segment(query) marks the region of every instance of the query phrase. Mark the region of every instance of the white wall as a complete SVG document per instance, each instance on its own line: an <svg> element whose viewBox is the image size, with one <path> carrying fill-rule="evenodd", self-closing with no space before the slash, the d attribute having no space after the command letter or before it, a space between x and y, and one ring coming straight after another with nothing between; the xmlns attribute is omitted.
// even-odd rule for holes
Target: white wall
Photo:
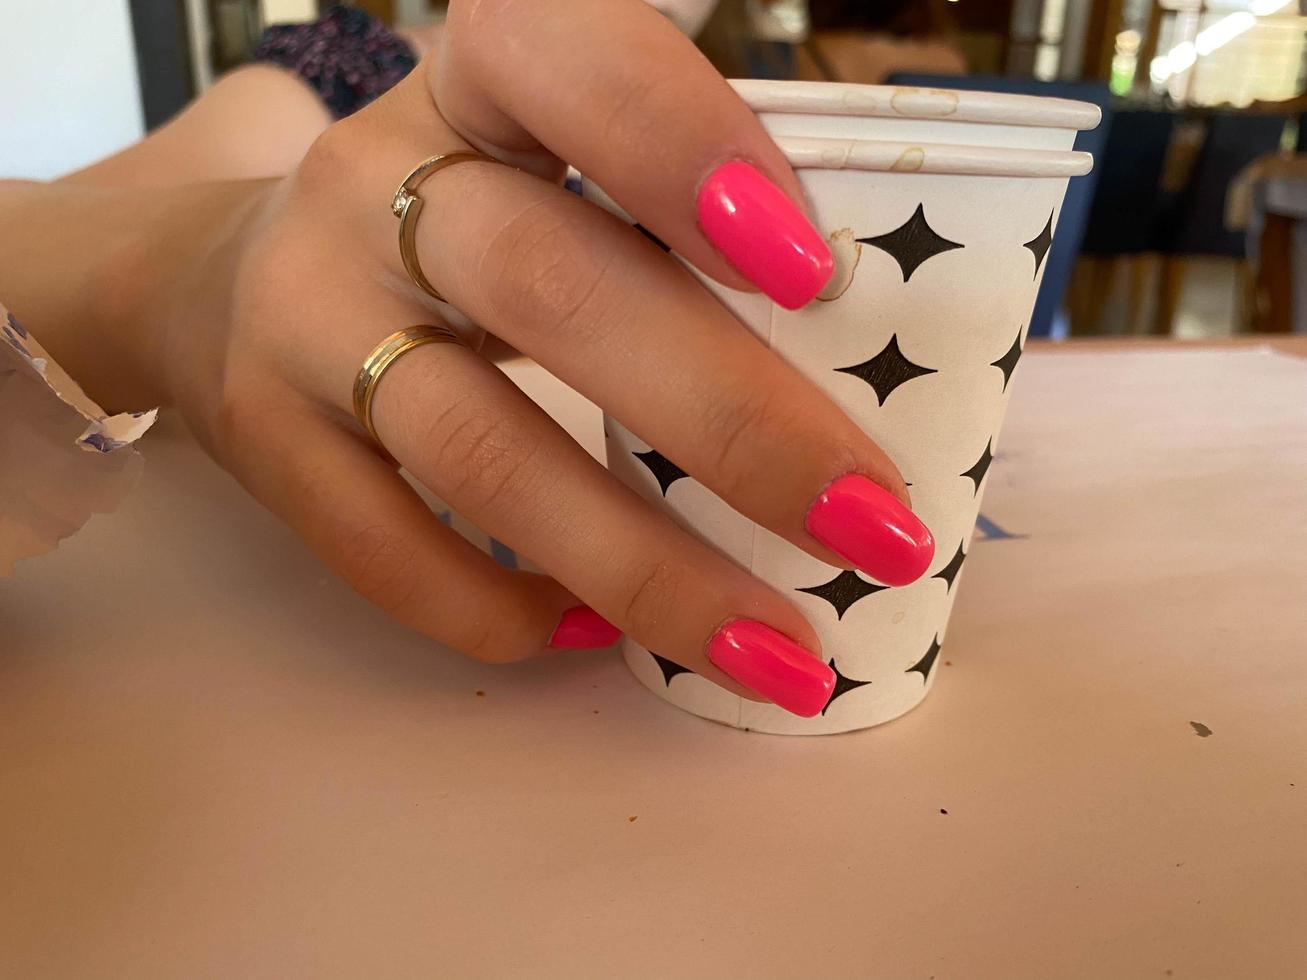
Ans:
<svg viewBox="0 0 1307 980"><path fill-rule="evenodd" d="M314 20L318 17L316 0L261 0L261 14L265 25L305 22Z"/></svg>
<svg viewBox="0 0 1307 980"><path fill-rule="evenodd" d="M144 130L127 0L0 0L0 177L48 178L79 168L138 139Z"/></svg>

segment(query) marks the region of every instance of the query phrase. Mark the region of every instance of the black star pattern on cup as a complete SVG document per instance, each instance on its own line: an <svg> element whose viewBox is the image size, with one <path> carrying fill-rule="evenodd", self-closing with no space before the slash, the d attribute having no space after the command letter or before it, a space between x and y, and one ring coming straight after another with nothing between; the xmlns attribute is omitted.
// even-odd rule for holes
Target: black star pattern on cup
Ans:
<svg viewBox="0 0 1307 980"><path fill-rule="evenodd" d="M1003 375L1003 390L1006 390L1016 366L1023 353L1021 330L1019 329L1012 345L1008 352L989 365L999 369Z"/></svg>
<svg viewBox="0 0 1307 980"><path fill-rule="evenodd" d="M831 695L821 713L824 716L834 700L846 693L872 682L857 680L845 676L839 670L833 657L827 664L834 671L836 678L835 685Z"/></svg>
<svg viewBox="0 0 1307 980"><path fill-rule="evenodd" d="M961 541L953 558L943 567L930 578L941 578L946 584L946 592L951 590L955 580L966 558L966 554L963 549Z"/></svg>
<svg viewBox="0 0 1307 980"><path fill-rule="evenodd" d="M666 659L654 653L650 653L664 677L665 682L665 686L669 686L672 679L676 676L683 673L695 673L691 670L681 665Z"/></svg>
<svg viewBox="0 0 1307 980"><path fill-rule="evenodd" d="M928 374L937 373L936 369L926 368L911 361L900 350L897 335L893 335L884 349L871 359L856 365L834 369L839 372L855 376L869 384L876 394L879 405L883 405L891 393L902 384Z"/></svg>
<svg viewBox="0 0 1307 980"><path fill-rule="evenodd" d="M987 444L980 457L974 465L959 475L971 479L975 485L975 490L973 494L977 494L989 467L993 460L991 439Z"/></svg>
<svg viewBox="0 0 1307 980"><path fill-rule="evenodd" d="M1053 225L1054 213L1051 210L1047 223L1041 232L1033 240L1023 243L1023 247L1029 249L1035 258L1035 269L1032 279L1037 277L1042 263L1052 243L1053 237Z"/></svg>
<svg viewBox="0 0 1307 980"><path fill-rule="evenodd" d="M923 679L923 684L927 682L931 671L941 650L941 645L936 635L925 655L915 664L907 669L906 673L915 672L920 673Z"/></svg>
<svg viewBox="0 0 1307 980"><path fill-rule="evenodd" d="M831 604L837 612L837 619L841 619L844 614L854 603L867 596L889 588L867 582L850 569L841 572L833 579L821 585L795 589L798 591L816 596Z"/></svg>
<svg viewBox="0 0 1307 980"><path fill-rule="evenodd" d="M634 456L642 462L650 471L658 482L664 497L673 483L681 478L688 477L687 473L660 453L652 449L646 452L633 452Z"/></svg>
<svg viewBox="0 0 1307 980"><path fill-rule="evenodd" d="M872 237L856 238L857 242L873 246L887 252L900 265L904 282L908 281L917 268L932 257L951 250L963 248L962 244L948 240L937 234L929 224L924 213L924 205L919 204L912 216L902 225L888 233Z"/></svg>
<svg viewBox="0 0 1307 980"><path fill-rule="evenodd" d="M664 252L670 252L670 247L645 227L641 224L636 223L633 227Z"/></svg>

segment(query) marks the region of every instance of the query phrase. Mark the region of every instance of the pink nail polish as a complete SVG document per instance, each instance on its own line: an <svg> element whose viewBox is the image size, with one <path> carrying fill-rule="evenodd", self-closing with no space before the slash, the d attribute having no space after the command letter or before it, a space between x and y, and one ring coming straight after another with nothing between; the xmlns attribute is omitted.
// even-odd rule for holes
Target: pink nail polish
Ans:
<svg viewBox="0 0 1307 980"><path fill-rule="evenodd" d="M846 475L834 481L819 495L806 514L806 528L812 536L877 580L891 586L907 585L921 577L931 563L934 553L934 539L928 528L893 495L867 478L856 475Z"/></svg>
<svg viewBox="0 0 1307 980"><path fill-rule="evenodd" d="M755 620L737 619L724 624L709 641L707 655L711 662L735 680L796 715L809 718L819 714L828 702L834 689L835 677L833 670L812 653L783 634Z"/></svg>
<svg viewBox="0 0 1307 980"><path fill-rule="evenodd" d="M786 309L798 309L811 301L830 279L835 266L827 243L795 203L753 166L739 160L722 164L707 177L699 192L697 202L699 223L706 236L737 270L771 298Z"/></svg>
<svg viewBox="0 0 1307 980"><path fill-rule="evenodd" d="M551 648L588 649L607 647L616 642L622 635L620 630L608 622L587 606L582 605L566 610L548 643Z"/></svg>

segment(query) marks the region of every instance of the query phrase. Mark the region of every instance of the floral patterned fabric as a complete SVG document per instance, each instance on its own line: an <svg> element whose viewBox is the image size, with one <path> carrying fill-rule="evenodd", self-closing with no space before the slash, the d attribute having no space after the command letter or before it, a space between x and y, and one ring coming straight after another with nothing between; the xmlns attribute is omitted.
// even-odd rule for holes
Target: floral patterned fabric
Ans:
<svg viewBox="0 0 1307 980"><path fill-rule="evenodd" d="M408 45L379 21L361 10L337 6L314 23L269 26L255 49L253 60L272 62L297 73L318 93L336 119L344 118L382 95L413 69L417 61Z"/></svg>

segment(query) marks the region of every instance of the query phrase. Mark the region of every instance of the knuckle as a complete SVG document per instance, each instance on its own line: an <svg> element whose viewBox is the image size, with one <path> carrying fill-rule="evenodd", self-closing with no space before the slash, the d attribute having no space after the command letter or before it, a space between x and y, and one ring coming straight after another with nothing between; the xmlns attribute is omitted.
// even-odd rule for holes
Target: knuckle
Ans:
<svg viewBox="0 0 1307 980"><path fill-rule="evenodd" d="M370 525L345 536L340 547L341 574L355 591L390 614L397 615L414 595L420 580L413 570L417 554L416 546L406 537L382 525Z"/></svg>
<svg viewBox="0 0 1307 980"><path fill-rule="evenodd" d="M654 636L674 614L678 604L678 595L684 581L684 572L670 561L662 560L640 566L633 571L627 590L625 622L633 636Z"/></svg>
<svg viewBox="0 0 1307 980"><path fill-rule="evenodd" d="M531 465L540 448L540 439L514 418L495 415L482 406L465 402L442 417L428 443L434 446L436 472L448 476L451 502L470 515L483 514L491 510L512 512L516 502L528 493L538 478L538 467Z"/></svg>
<svg viewBox="0 0 1307 980"><path fill-rule="evenodd" d="M672 67L658 66L641 74L626 73L609 79L609 92L604 101L603 121L598 131L608 146L641 153L658 152L666 143L664 135L668 108L666 94L681 89Z"/></svg>
<svg viewBox="0 0 1307 980"><path fill-rule="evenodd" d="M470 30L479 30L493 27L502 9L507 5L511 6L511 0L450 0L448 17Z"/></svg>
<svg viewBox="0 0 1307 980"><path fill-rule="evenodd" d="M785 424L787 413L780 408L781 398L776 389L765 384L738 389L725 398L719 398L703 416L705 443L711 451L709 462L719 482L721 493L729 497L755 482L759 466L774 461L774 453L758 451L760 442L776 438L776 445L789 445L777 428Z"/></svg>
<svg viewBox="0 0 1307 980"><path fill-rule="evenodd" d="M520 37L531 37L530 28L536 18L546 6L530 0L451 0L448 6L448 17L455 27L471 41L464 49L475 56L485 57L492 68L496 66L495 52L501 52ZM495 44L475 44L477 37L495 38Z"/></svg>
<svg viewBox="0 0 1307 980"><path fill-rule="evenodd" d="M493 235L481 261L480 278L504 318L546 336L562 333L574 338L594 334L612 320L616 291L608 288L612 268L613 254L596 255L592 240L577 225L574 209L556 201L543 199L523 209Z"/></svg>
<svg viewBox="0 0 1307 980"><path fill-rule="evenodd" d="M309 146L295 172L294 184L296 192L311 196L335 195L339 188L356 186L355 176L359 167L358 141L353 138L348 120L334 123L321 132Z"/></svg>

